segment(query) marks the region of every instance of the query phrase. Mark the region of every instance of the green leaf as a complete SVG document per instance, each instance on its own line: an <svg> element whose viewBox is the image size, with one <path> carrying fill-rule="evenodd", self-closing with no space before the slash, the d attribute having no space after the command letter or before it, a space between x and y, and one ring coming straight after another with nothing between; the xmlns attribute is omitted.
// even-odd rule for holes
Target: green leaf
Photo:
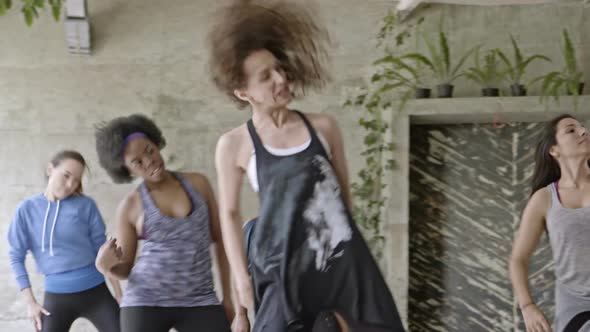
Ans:
<svg viewBox="0 0 590 332"><path fill-rule="evenodd" d="M559 92L560 87L566 83L564 80L560 79L553 81L553 86L549 92L549 95L555 97L553 98L557 101L558 100Z"/></svg>
<svg viewBox="0 0 590 332"><path fill-rule="evenodd" d="M477 69L475 68L471 68L470 67L469 72L464 73L464 76L469 79L477 83L481 86L485 85L484 84L484 79L480 76L481 74L477 72Z"/></svg>
<svg viewBox="0 0 590 332"><path fill-rule="evenodd" d="M52 7L52 13L55 20L55 21L59 21L61 16L61 2L59 1L57 1L57 5L53 6Z"/></svg>
<svg viewBox="0 0 590 332"><path fill-rule="evenodd" d="M379 139L379 135L375 133L371 133L366 136L364 140L364 144L370 146L370 145L374 145L378 140ZM373 160L372 157L370 160ZM369 163L369 159L367 160Z"/></svg>
<svg viewBox="0 0 590 332"><path fill-rule="evenodd" d="M545 77L542 85L541 90L544 95L548 95L549 90L548 89L551 84L556 80L560 78L558 77L562 74L558 72L549 72Z"/></svg>
<svg viewBox="0 0 590 332"><path fill-rule="evenodd" d="M380 94L389 91L404 85L403 83L394 83L392 84L385 84L375 93Z"/></svg>
<svg viewBox="0 0 590 332"><path fill-rule="evenodd" d="M510 34L511 42L513 47L515 59L515 63L514 61L515 66L519 66L523 61L523 57L521 52L513 36L511 35Z"/></svg>
<svg viewBox="0 0 590 332"><path fill-rule="evenodd" d="M449 74L451 71L450 56L450 52L449 48L448 41L444 32L441 30L439 33L440 50L442 54L445 71L445 76L450 76Z"/></svg>
<svg viewBox="0 0 590 332"><path fill-rule="evenodd" d="M451 73L451 78L449 82L446 83L451 83L455 79L461 75L457 75L457 72L460 70L464 63L468 58L470 56L475 52L477 51L478 52L481 46L482 45L477 45L466 52L454 68Z"/></svg>
<svg viewBox="0 0 590 332"><path fill-rule="evenodd" d="M564 50L563 48L565 63L566 61L566 68L568 72L572 73L577 71L577 61L574 48L572 43L567 29L563 29L564 46Z"/></svg>
<svg viewBox="0 0 590 332"><path fill-rule="evenodd" d="M520 78L518 76L515 70L505 54L500 50L498 48L497 52L498 56L502 62L503 62L506 67L506 73L510 78L511 83L519 83Z"/></svg>
<svg viewBox="0 0 590 332"><path fill-rule="evenodd" d="M25 18L25 22L29 27L32 26L33 20L33 13L32 9L29 9L23 8L22 12L23 12Z"/></svg>
<svg viewBox="0 0 590 332"><path fill-rule="evenodd" d="M45 0L34 0L33 5L36 7L40 8L44 8L44 4Z"/></svg>
<svg viewBox="0 0 590 332"><path fill-rule="evenodd" d="M371 83L374 83L380 81L383 77L383 75L379 73L375 73L371 78Z"/></svg>
<svg viewBox="0 0 590 332"><path fill-rule="evenodd" d="M438 76L439 80L444 81L445 79L445 70L444 66L443 61L438 51L431 40L430 40L426 34L422 33L422 38L426 45L429 51L431 60L434 66L436 75Z"/></svg>
<svg viewBox="0 0 590 332"><path fill-rule="evenodd" d="M519 78L521 78L522 77L527 66L535 60L544 60L550 62L551 62L551 59L543 55L532 55L525 60L519 64L518 69Z"/></svg>
<svg viewBox="0 0 590 332"><path fill-rule="evenodd" d="M403 76L402 71L404 70L408 72L416 80L418 76L416 69L410 66L401 59L401 58L393 56L386 56L374 62L374 65L378 65L387 64L393 65L393 68L388 68L385 74L392 75L397 79L404 80L408 80Z"/></svg>
<svg viewBox="0 0 590 332"><path fill-rule="evenodd" d="M411 53L403 55L399 58L404 59L410 59L416 61L417 63L421 63L427 66L434 72L436 72L434 64L425 56L421 54L417 53Z"/></svg>

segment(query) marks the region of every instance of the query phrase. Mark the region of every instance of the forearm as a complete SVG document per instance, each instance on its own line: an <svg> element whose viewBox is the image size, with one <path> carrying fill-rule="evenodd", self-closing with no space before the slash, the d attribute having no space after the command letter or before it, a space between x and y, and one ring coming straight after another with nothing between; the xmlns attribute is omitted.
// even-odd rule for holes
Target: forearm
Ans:
<svg viewBox="0 0 590 332"><path fill-rule="evenodd" d="M103 262L98 259L97 258L96 265L97 268L106 278L118 281L119 280L126 280L130 273L133 264L121 262L109 267L110 266L105 266L104 262Z"/></svg>
<svg viewBox="0 0 590 332"><path fill-rule="evenodd" d="M528 304L533 303L533 300L530 293L528 279L528 263L521 259L511 259L510 264L510 275L512 284L516 298L520 307L524 306Z"/></svg>
<svg viewBox="0 0 590 332"><path fill-rule="evenodd" d="M215 247L216 249L216 255L218 262L219 270L224 301L229 300L230 302L232 298L231 285L231 280L229 264L227 258L223 245L223 244L216 243Z"/></svg>
<svg viewBox="0 0 590 332"><path fill-rule="evenodd" d="M35 303L36 301L31 288L29 287L21 290L21 293L24 300L27 304Z"/></svg>
<svg viewBox="0 0 590 332"><path fill-rule="evenodd" d="M245 252L243 244L244 239L242 230L240 224L239 217L229 217L222 219L221 224L224 250L229 264L229 271L231 271L231 275L238 281L243 281L250 278L247 267Z"/></svg>
<svg viewBox="0 0 590 332"><path fill-rule="evenodd" d="M117 299L121 298L122 294L122 291L121 286L119 280L112 278L107 278L108 281L111 285L113 289L114 294Z"/></svg>
<svg viewBox="0 0 590 332"><path fill-rule="evenodd" d="M237 289L236 283L234 278L232 278L231 281L231 291L232 293L234 310L236 315L241 315L239 314L247 315L247 308L243 307L239 302L238 300Z"/></svg>

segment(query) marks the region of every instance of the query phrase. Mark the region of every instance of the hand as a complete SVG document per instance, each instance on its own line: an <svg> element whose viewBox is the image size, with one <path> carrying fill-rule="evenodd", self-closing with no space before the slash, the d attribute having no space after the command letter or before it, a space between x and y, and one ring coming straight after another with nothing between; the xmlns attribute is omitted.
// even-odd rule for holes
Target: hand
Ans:
<svg viewBox="0 0 590 332"><path fill-rule="evenodd" d="M237 290L236 288L239 303L242 307L246 308L250 312L254 310L254 298L252 284L249 277L238 281Z"/></svg>
<svg viewBox="0 0 590 332"><path fill-rule="evenodd" d="M551 332L552 330L548 322L538 307L534 304L528 304L522 311L523 317L525 322L526 330L528 332Z"/></svg>
<svg viewBox="0 0 590 332"><path fill-rule="evenodd" d="M49 316L50 314L47 310L43 308L40 304L35 301L28 303L28 315L35 327L36 331L41 331L42 327L42 314L46 316Z"/></svg>
<svg viewBox="0 0 590 332"><path fill-rule="evenodd" d="M117 246L116 239L112 238L104 243L100 248L97 254L96 265L100 272L104 274L108 272L111 268L121 261L122 253L121 248Z"/></svg>
<svg viewBox="0 0 590 332"><path fill-rule="evenodd" d="M249 332L250 330L250 325L246 310L242 310L242 311L236 314L233 320L231 327L231 331L234 332Z"/></svg>

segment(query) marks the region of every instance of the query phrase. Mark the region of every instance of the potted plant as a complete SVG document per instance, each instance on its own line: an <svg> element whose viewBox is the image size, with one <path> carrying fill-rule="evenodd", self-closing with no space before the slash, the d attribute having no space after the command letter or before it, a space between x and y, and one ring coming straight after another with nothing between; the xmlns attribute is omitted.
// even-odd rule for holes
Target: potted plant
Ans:
<svg viewBox="0 0 590 332"><path fill-rule="evenodd" d="M563 35L564 43L562 49L562 54L564 59L565 65L562 71L554 71L547 74L542 77L542 100L550 96L554 97L557 102L559 98L560 93L564 88L567 95L572 95L576 97L583 93L584 84L582 81L583 77L583 73L578 66L575 51L568 32L567 29L563 29Z"/></svg>
<svg viewBox="0 0 590 332"><path fill-rule="evenodd" d="M506 77L510 85L511 92L512 96L526 96L527 92L526 87L530 84L524 84L522 81L527 66L535 60L543 60L551 62L551 59L543 55L535 54L527 57L523 55L514 38L511 34L510 36L513 50L513 62L511 62L505 54L501 50L497 50L498 55L506 67ZM537 80L537 78L530 81L532 82Z"/></svg>
<svg viewBox="0 0 590 332"><path fill-rule="evenodd" d="M372 83L380 82L384 80L388 83L383 85L381 89L385 89L390 90L403 87L407 88L407 91L403 94L402 99L407 98L413 93L416 98L429 98L431 94L431 89L426 87L426 84L423 82L420 68L417 63L414 67L403 60L407 57L406 56L398 57L390 54L375 61L374 64L381 67L381 71L373 75L372 80L371 78Z"/></svg>
<svg viewBox="0 0 590 332"><path fill-rule="evenodd" d="M429 57L421 57L420 61L426 65L434 72L439 84L437 85L438 95L439 98L447 98L452 97L454 87L451 83L464 74L459 72L466 60L475 50L478 46L474 47L469 50L458 60L454 66L451 62L451 54L446 35L442 30L439 30L438 37L438 46L424 34L421 35L427 47L429 53ZM412 54L408 57L415 57L416 54Z"/></svg>
<svg viewBox="0 0 590 332"><path fill-rule="evenodd" d="M470 67L464 75L469 79L478 83L482 88L482 95L490 97L499 96L499 87L503 77L504 73L500 67L500 63L497 49L488 50L483 59L483 67L480 62L479 49L478 47L475 51L474 61L476 66Z"/></svg>

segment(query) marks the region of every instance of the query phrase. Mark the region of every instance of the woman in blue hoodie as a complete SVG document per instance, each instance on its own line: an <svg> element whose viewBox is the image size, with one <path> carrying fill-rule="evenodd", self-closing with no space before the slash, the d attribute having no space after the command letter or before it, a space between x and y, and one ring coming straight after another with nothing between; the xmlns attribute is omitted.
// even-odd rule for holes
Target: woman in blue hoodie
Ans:
<svg viewBox="0 0 590 332"><path fill-rule="evenodd" d="M95 267L94 262L99 249L106 239L104 222L94 201L89 197L82 194L81 180L87 164L82 155L75 151L61 151L54 156L47 168L47 186L44 192L35 195L25 200L18 207L8 230L9 252L10 262L20 289L28 306L29 316L37 331L50 332L59 332L68 331L75 320L80 317L88 319L101 332L119 332L119 310L118 305L106 286L104 277ZM26 254L30 251L33 255L39 272L45 275L45 291L43 305L37 302L33 294L25 263ZM122 291L117 280L111 283L118 299Z"/></svg>

